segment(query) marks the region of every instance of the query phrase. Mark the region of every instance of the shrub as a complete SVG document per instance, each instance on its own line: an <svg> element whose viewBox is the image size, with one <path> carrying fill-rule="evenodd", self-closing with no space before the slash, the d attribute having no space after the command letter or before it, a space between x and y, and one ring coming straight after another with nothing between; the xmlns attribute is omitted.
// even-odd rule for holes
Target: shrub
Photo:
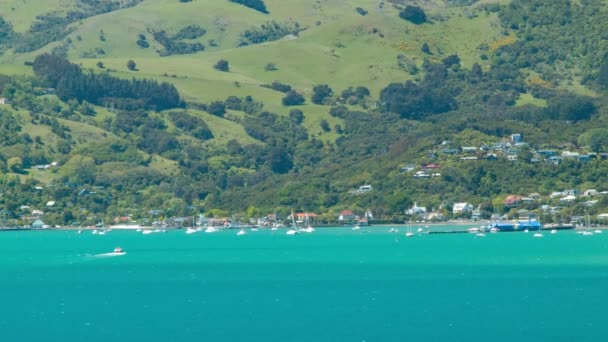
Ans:
<svg viewBox="0 0 608 342"><path fill-rule="evenodd" d="M427 21L426 15L423 9L417 6L415 6L407 5L404 10L402 10L399 14L400 17L405 20L409 21L414 24L418 25L423 23Z"/></svg>
<svg viewBox="0 0 608 342"><path fill-rule="evenodd" d="M305 103L305 97L295 91L291 90L286 95L282 100L283 105L288 106L300 105Z"/></svg>
<svg viewBox="0 0 608 342"><path fill-rule="evenodd" d="M227 72L230 70L229 63L229 62L223 59L221 60L219 60L214 66L215 69L223 72Z"/></svg>

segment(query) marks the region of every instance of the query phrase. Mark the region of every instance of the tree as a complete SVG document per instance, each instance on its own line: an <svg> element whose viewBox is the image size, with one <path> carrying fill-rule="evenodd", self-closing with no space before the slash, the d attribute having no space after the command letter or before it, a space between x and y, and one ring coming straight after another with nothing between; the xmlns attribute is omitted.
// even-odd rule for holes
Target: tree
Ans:
<svg viewBox="0 0 608 342"><path fill-rule="evenodd" d="M276 67L275 63L267 63L265 67L265 71L274 71L278 70L277 65Z"/></svg>
<svg viewBox="0 0 608 342"><path fill-rule="evenodd" d="M222 59L218 61L214 66L215 69L223 72L227 72L230 70L229 63L229 62L223 59Z"/></svg>
<svg viewBox="0 0 608 342"><path fill-rule="evenodd" d="M305 97L295 91L291 90L286 95L282 100L283 105L288 106L301 105L305 103Z"/></svg>
<svg viewBox="0 0 608 342"><path fill-rule="evenodd" d="M304 115L302 111L298 109L292 109L289 113L289 118L297 124L301 124L302 123L304 119Z"/></svg>
<svg viewBox="0 0 608 342"><path fill-rule="evenodd" d="M579 136L578 141L578 146L588 146L592 151L596 152L600 152L604 150L604 148L608 146L608 129L604 128L593 128Z"/></svg>
<svg viewBox="0 0 608 342"><path fill-rule="evenodd" d="M218 116L223 117L226 112L226 107L224 102L220 101L212 101L207 107L207 112L214 115Z"/></svg>
<svg viewBox="0 0 608 342"><path fill-rule="evenodd" d="M132 71L137 71L137 66L135 62L131 58L127 63L127 68Z"/></svg>
<svg viewBox="0 0 608 342"><path fill-rule="evenodd" d="M279 146L271 149L268 160L272 171L276 173L283 174L288 172L293 167L293 163L291 157L283 146Z"/></svg>
<svg viewBox="0 0 608 342"><path fill-rule="evenodd" d="M442 62L446 67L447 68L451 67L453 65L460 65L460 59L458 55L454 54L455 55L450 55L442 60Z"/></svg>
<svg viewBox="0 0 608 342"><path fill-rule="evenodd" d="M102 61L98 61L96 65L97 65L97 67L102 69L106 67L105 66L103 62Z"/></svg>
<svg viewBox="0 0 608 342"><path fill-rule="evenodd" d="M8 159L7 164L8 169L12 172L16 173L20 173L24 170L22 169L23 165L23 162L21 158L17 157L13 157Z"/></svg>
<svg viewBox="0 0 608 342"><path fill-rule="evenodd" d="M322 121L321 119L320 125L323 131L326 132L330 132L331 130L329 123L324 119Z"/></svg>
<svg viewBox="0 0 608 342"><path fill-rule="evenodd" d="M602 87L605 89L608 89L608 54L605 59L605 62L600 66L597 77L597 83Z"/></svg>
<svg viewBox="0 0 608 342"><path fill-rule="evenodd" d="M323 85L317 85L313 87L313 94L311 99L313 103L318 104L323 104L325 100L333 95L333 92L331 88L326 84L321 84Z"/></svg>
<svg viewBox="0 0 608 342"><path fill-rule="evenodd" d="M400 12L399 15L402 19L412 22L414 24L421 24L427 21L426 15L423 9L417 6L415 6L407 5L405 9Z"/></svg>
<svg viewBox="0 0 608 342"><path fill-rule="evenodd" d="M429 43L424 42L421 48L421 50L422 52L427 54L432 55L432 53L428 44Z"/></svg>

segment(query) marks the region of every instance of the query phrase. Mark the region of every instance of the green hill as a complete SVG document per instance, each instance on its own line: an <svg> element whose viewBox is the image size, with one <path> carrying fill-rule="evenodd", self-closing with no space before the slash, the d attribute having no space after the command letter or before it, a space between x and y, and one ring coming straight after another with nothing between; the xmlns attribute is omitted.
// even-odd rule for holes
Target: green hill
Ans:
<svg viewBox="0 0 608 342"><path fill-rule="evenodd" d="M164 210L166 215L186 215L220 208L238 214L311 210L330 213L349 208L374 211L382 219L402 219L405 209L415 202L448 215L452 202L467 201L486 208L484 214L510 212L499 200L507 195L547 194L567 189L601 188L607 132L595 128L604 125L608 79L608 48L603 37L608 1L481 1L469 0L399 1L362 0L342 1L264 0L268 14L228 0L133 0L129 1L57 0L50 1L10 0L0 3L0 67L2 95L11 105L0 105L6 137L0 145L1 203L8 218L20 218L19 205L42 206L51 199L57 203L48 214L48 222L84 221L127 213L146 219L150 210ZM145 105L124 87L131 79L170 83L179 93L182 103L157 112L150 104L160 97L147 89ZM35 72L39 55L46 53L66 59L83 69L81 74ZM550 164L541 150L570 151L586 157L564 158L559 165ZM286 86L305 97L304 104L285 106L285 91ZM580 213L585 207L582 200L565 209L568 216ZM527 145L506 145L512 134L522 134ZM430 162L441 165L439 171L414 175ZM90 96L93 84L114 84L94 96ZM371 193L357 194L356 190L365 183L374 185ZM217 70L218 61L227 61L228 71ZM607 207L600 202L592 210L599 212ZM35 167L58 162L49 170ZM540 202L526 206L537 211ZM415 171L401 170L411 163ZM471 154L462 147L477 147Z"/></svg>

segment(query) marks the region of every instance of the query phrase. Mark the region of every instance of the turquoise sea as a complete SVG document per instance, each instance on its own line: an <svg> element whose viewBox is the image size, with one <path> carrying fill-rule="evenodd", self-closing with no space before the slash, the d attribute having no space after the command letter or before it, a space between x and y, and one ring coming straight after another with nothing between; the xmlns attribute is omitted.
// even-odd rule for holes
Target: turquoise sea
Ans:
<svg viewBox="0 0 608 342"><path fill-rule="evenodd" d="M389 227L369 227L363 232L346 228L317 229L313 234L285 235L285 230L251 232L239 237L234 230L208 234L201 232L189 235L182 231L143 235L134 231L113 231L103 236L71 231L46 231L0 232L0 341L416 341L608 341L608 233L589 236L564 231L539 238L523 233L496 233L483 238L468 234L422 235L406 239L404 226L399 234L388 233ZM113 250L117 246L122 247L128 254L115 257L96 256Z"/></svg>

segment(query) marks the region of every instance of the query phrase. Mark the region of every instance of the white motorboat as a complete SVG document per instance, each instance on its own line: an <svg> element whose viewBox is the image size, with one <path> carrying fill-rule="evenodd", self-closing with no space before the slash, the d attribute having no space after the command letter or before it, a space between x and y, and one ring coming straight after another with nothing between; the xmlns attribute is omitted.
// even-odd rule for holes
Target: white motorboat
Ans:
<svg viewBox="0 0 608 342"><path fill-rule="evenodd" d="M535 234L534 232L533 237L538 238L543 237L543 234L539 232L536 233Z"/></svg>
<svg viewBox="0 0 608 342"><path fill-rule="evenodd" d="M551 234L556 234L557 232L557 230L556 229L552 229L551 232Z"/></svg>
<svg viewBox="0 0 608 342"><path fill-rule="evenodd" d="M597 229L592 232L596 234L601 234L602 232L602 230Z"/></svg>
<svg viewBox="0 0 608 342"><path fill-rule="evenodd" d="M286 235L294 235L298 234L298 231L294 229L289 229L286 233Z"/></svg>
<svg viewBox="0 0 608 342"><path fill-rule="evenodd" d="M152 230L148 229L144 229L143 231L142 229L142 234L145 235L152 234L153 232Z"/></svg>
<svg viewBox="0 0 608 342"><path fill-rule="evenodd" d="M247 232L243 229L242 229L237 232L237 236L245 235L246 233Z"/></svg>
<svg viewBox="0 0 608 342"><path fill-rule="evenodd" d="M197 232L197 230L192 228L187 228L186 230L186 234L193 234Z"/></svg>
<svg viewBox="0 0 608 342"><path fill-rule="evenodd" d="M209 228L205 229L205 233L214 233L218 231L218 229L214 227L207 227Z"/></svg>

